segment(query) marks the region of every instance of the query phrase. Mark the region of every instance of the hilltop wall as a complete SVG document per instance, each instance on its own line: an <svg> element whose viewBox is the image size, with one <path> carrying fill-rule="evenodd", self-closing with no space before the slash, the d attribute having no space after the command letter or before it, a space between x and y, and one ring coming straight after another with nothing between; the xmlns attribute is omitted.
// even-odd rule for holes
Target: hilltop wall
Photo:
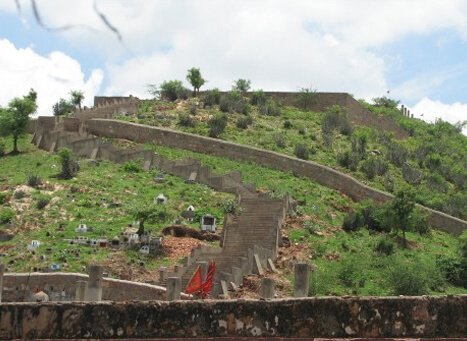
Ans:
<svg viewBox="0 0 467 341"><path fill-rule="evenodd" d="M439 297L368 297L284 299L279 300L177 301L172 302L150 301L143 302L63 303L8 303L0 305L0 339L39 339L43 338L60 339L79 339L83 338L102 339L112 338L119 339L173 338L228 337L235 339L242 337L284 337L307 338L317 337L340 338L402 338L465 337L467 322L467 296Z"/></svg>
<svg viewBox="0 0 467 341"><path fill-rule="evenodd" d="M111 137L127 139L140 143L153 143L170 147L188 150L243 161L253 162L263 166L284 171L291 171L296 175L310 178L325 186L338 190L357 201L368 199L384 202L392 198L391 194L369 187L350 176L333 169L311 161L306 161L274 152L202 136L160 128L114 120L92 119L85 123L87 133L103 137ZM430 224L437 228L457 235L467 229L467 222L440 212L421 206L429 214Z"/></svg>

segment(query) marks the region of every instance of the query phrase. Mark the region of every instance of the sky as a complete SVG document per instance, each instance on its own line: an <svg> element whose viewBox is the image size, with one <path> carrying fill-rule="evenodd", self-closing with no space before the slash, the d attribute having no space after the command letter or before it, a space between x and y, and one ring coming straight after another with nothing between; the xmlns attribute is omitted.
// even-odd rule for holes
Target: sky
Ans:
<svg viewBox="0 0 467 341"><path fill-rule="evenodd" d="M74 1L52 0L0 0L0 106L5 106L13 97L25 95L31 87L38 92L39 115L52 115L52 105L61 98L68 98L70 90L82 90L86 96L84 105L91 106L95 95L131 95L148 98L147 84L161 84L164 80L179 79L188 84L185 78L187 69L198 66L207 81L205 88L230 89L233 81L239 78L251 79L253 89L272 91L297 91L303 87L329 92L346 92L369 101L374 97L388 96L402 102L415 116L431 122L438 117L453 123L467 119L467 0L286 0L86 0ZM38 12L34 16L34 2Z"/></svg>

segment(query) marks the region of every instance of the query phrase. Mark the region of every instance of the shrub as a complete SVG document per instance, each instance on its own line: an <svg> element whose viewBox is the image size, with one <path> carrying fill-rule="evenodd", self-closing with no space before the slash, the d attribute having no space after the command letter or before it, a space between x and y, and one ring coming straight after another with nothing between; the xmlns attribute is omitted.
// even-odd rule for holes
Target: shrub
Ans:
<svg viewBox="0 0 467 341"><path fill-rule="evenodd" d="M246 92L250 89L251 83L251 81L247 79L239 79L233 82L232 90L242 92Z"/></svg>
<svg viewBox="0 0 467 341"><path fill-rule="evenodd" d="M338 278L345 287L358 289L364 286L365 282L364 272L362 271L366 266L364 259L360 257L350 257L341 261L341 262L338 274Z"/></svg>
<svg viewBox="0 0 467 341"><path fill-rule="evenodd" d="M375 98L372 99L375 106L379 107L392 108L397 108L397 107L400 102L389 98L385 96L381 97Z"/></svg>
<svg viewBox="0 0 467 341"><path fill-rule="evenodd" d="M188 98L189 92L189 90L184 87L181 81L177 80L171 80L169 81L164 81L160 86L160 92L161 98L170 101L174 101L178 99L184 99Z"/></svg>
<svg viewBox="0 0 467 341"><path fill-rule="evenodd" d="M366 160L363 161L361 165L361 169L368 179L372 179L377 175L381 176L385 174L388 170L389 166L387 162L381 158L373 156L372 156Z"/></svg>
<svg viewBox="0 0 467 341"><path fill-rule="evenodd" d="M6 202L8 195L8 193L6 192L0 192L0 205L4 204Z"/></svg>
<svg viewBox="0 0 467 341"><path fill-rule="evenodd" d="M236 91L232 91L227 94L221 96L219 106L220 104L220 110L225 113L229 112L231 113L235 112L243 114L248 114L249 108L247 101L243 97L240 92Z"/></svg>
<svg viewBox="0 0 467 341"><path fill-rule="evenodd" d="M188 107L189 113L190 115L195 116L197 113L197 104L192 102L192 103L189 104L189 109Z"/></svg>
<svg viewBox="0 0 467 341"><path fill-rule="evenodd" d="M277 147L282 148L284 148L286 146L285 135L281 133L276 133L273 135L273 139Z"/></svg>
<svg viewBox="0 0 467 341"><path fill-rule="evenodd" d="M248 116L239 117L236 123L237 128L242 129L247 129L253 122L253 121L252 117L248 115Z"/></svg>
<svg viewBox="0 0 467 341"><path fill-rule="evenodd" d="M461 258L457 258L448 256L444 256L438 255L436 259L436 267L440 270L447 282L453 285L458 286L467 287L467 263L464 263Z"/></svg>
<svg viewBox="0 0 467 341"><path fill-rule="evenodd" d="M5 224L12 223L13 220L15 216L15 212L10 208L2 208L4 209L0 209L0 224Z"/></svg>
<svg viewBox="0 0 467 341"><path fill-rule="evenodd" d="M29 175L27 181L27 185L31 187L36 188L42 184L42 181L40 177L36 175Z"/></svg>
<svg viewBox="0 0 467 341"><path fill-rule="evenodd" d="M408 154L407 150L403 146L398 144L399 143L392 142L387 145L387 157L389 161L393 164L398 167L400 167L406 162Z"/></svg>
<svg viewBox="0 0 467 341"><path fill-rule="evenodd" d="M270 99L269 99L263 104L259 105L259 113L266 116L280 116L281 114L281 110L279 106L274 100Z"/></svg>
<svg viewBox="0 0 467 341"><path fill-rule="evenodd" d="M54 116L61 116L74 112L75 108L75 106L71 102L66 100L62 98L60 98L60 100L52 106Z"/></svg>
<svg viewBox="0 0 467 341"><path fill-rule="evenodd" d="M213 88L215 89L207 90L208 91L204 92L203 99L204 106L210 107L215 105L218 104L219 104L220 98L221 96L218 88Z"/></svg>
<svg viewBox="0 0 467 341"><path fill-rule="evenodd" d="M233 200L226 200L228 201L224 201L222 205L222 209L224 213L225 214L229 213L232 214L236 214L237 211L239 207L238 206L237 201Z"/></svg>
<svg viewBox="0 0 467 341"><path fill-rule="evenodd" d="M292 128L293 125L292 124L289 120L285 120L283 125L284 129L288 129Z"/></svg>
<svg viewBox="0 0 467 341"><path fill-rule="evenodd" d="M363 218L361 214L358 212L350 212L346 217L345 215L343 222L342 227L344 231L349 232L354 232L361 228L364 224Z"/></svg>
<svg viewBox="0 0 467 341"><path fill-rule="evenodd" d="M353 171L357 169L360 159L356 154L349 151L345 151L345 152L337 154L337 160L338 164Z"/></svg>
<svg viewBox="0 0 467 341"><path fill-rule="evenodd" d="M36 207L38 210L42 210L43 209L49 204L50 200L49 198L45 197L39 197L36 202Z"/></svg>
<svg viewBox="0 0 467 341"><path fill-rule="evenodd" d="M223 133L227 125L227 116L224 114L220 113L211 118L208 122L209 130L209 136L217 138L218 137Z"/></svg>
<svg viewBox="0 0 467 341"><path fill-rule="evenodd" d="M14 199L19 200L25 197L26 197L26 193L23 191L19 190L14 192Z"/></svg>
<svg viewBox="0 0 467 341"><path fill-rule="evenodd" d="M346 135L351 135L352 131L352 127L348 119L345 109L337 105L335 105L327 109L325 116L322 123L322 132L325 133L333 132L334 130L338 130L341 134Z"/></svg>
<svg viewBox="0 0 467 341"><path fill-rule="evenodd" d="M6 151L5 144L4 142L0 140L0 157L1 157L5 155L5 149Z"/></svg>
<svg viewBox="0 0 467 341"><path fill-rule="evenodd" d="M187 127L194 127L196 124L195 120L188 114L182 113L178 115L178 123L180 126Z"/></svg>
<svg viewBox="0 0 467 341"><path fill-rule="evenodd" d="M60 158L61 164L61 173L59 174L59 178L64 179L70 179L74 177L78 171L79 169L79 165L78 163L73 161L72 158L72 154L71 150L66 148L63 148L59 150L58 154Z"/></svg>
<svg viewBox="0 0 467 341"><path fill-rule="evenodd" d="M410 166L409 164L405 163L402 167L402 173L404 180L410 184L415 185L419 185L423 179L423 173L414 167Z"/></svg>
<svg viewBox="0 0 467 341"><path fill-rule="evenodd" d="M367 145L367 138L366 134L356 134L351 137L351 147L352 151L360 160L364 158L365 158Z"/></svg>
<svg viewBox="0 0 467 341"><path fill-rule="evenodd" d="M309 156L309 149L305 146L307 145L301 144L300 143L295 145L294 153L296 157L301 159L308 160Z"/></svg>
<svg viewBox="0 0 467 341"><path fill-rule="evenodd" d="M417 259L412 261L411 263L404 259L395 258L390 264L391 264L387 272L387 277L388 285L391 289L393 294L398 295L414 295L416 296L430 294L430 289L434 290L440 287L443 281L442 274L436 266L427 260Z"/></svg>
<svg viewBox="0 0 467 341"><path fill-rule="evenodd" d="M137 173L141 171L141 167L140 166L137 162L133 161L127 161L123 166L124 171L130 173Z"/></svg>
<svg viewBox="0 0 467 341"><path fill-rule="evenodd" d="M394 243L391 241L385 238L381 238L383 239L378 240L375 246L374 247L374 252L380 255L389 255L393 254L394 250Z"/></svg>
<svg viewBox="0 0 467 341"><path fill-rule="evenodd" d="M298 131L299 135L305 135L306 133L306 129L303 127L299 128Z"/></svg>
<svg viewBox="0 0 467 341"><path fill-rule="evenodd" d="M251 94L250 101L251 104L254 105L260 106L265 104L267 100L265 93L261 90L256 90Z"/></svg>

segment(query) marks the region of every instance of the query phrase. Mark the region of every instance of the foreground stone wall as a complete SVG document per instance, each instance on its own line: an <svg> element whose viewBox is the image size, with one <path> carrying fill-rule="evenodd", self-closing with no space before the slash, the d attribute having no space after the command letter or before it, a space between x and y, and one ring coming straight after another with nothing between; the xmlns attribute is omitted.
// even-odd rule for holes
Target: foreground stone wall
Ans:
<svg viewBox="0 0 467 341"><path fill-rule="evenodd" d="M191 339L198 337L217 337L221 336L240 337L256 336L265 337L363 337L370 338L393 337L464 337L467 333L467 296L442 297L332 298L311 298L262 301L256 300L202 301L186 301L164 302L158 301L136 302L82 303L51 303L39 304L13 303L0 305L0 339L83 338L134 338L175 337Z"/></svg>
<svg viewBox="0 0 467 341"><path fill-rule="evenodd" d="M5 302L15 302L28 300L31 292L37 288L52 296L51 293L65 291L67 297L75 298L76 286L77 281L81 280L88 281L88 275L75 273L6 273L3 278L3 295L2 300ZM166 290L164 287L142 283L108 278L104 278L102 283L104 300L118 301L131 300L166 300Z"/></svg>
<svg viewBox="0 0 467 341"><path fill-rule="evenodd" d="M85 123L87 131L91 134L103 137L113 137L126 139L141 143L153 143L170 147L184 149L217 156L230 158L236 160L252 162L264 166L284 171L291 171L296 175L310 178L325 186L335 189L358 201L366 199L372 199L379 202L383 202L392 199L391 194L369 187L348 175L311 161L306 161L274 152L202 136L160 128L114 120L92 119ZM429 214L430 224L434 227L457 235L467 229L467 222L432 209L421 207Z"/></svg>

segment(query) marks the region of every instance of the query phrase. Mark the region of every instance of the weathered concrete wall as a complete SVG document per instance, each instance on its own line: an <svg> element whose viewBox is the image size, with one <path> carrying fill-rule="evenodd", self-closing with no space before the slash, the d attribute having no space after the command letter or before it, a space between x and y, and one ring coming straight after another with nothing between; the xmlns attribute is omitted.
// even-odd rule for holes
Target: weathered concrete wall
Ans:
<svg viewBox="0 0 467 341"><path fill-rule="evenodd" d="M310 178L325 186L338 190L355 200L371 199L382 202L392 199L391 194L369 187L350 176L330 168L311 161L306 161L274 152L202 136L175 131L169 129L149 126L113 120L94 119L86 122L87 131L94 135L106 137L114 137L126 139L141 143L151 142L156 144L219 156L237 160L253 162L263 166L284 171L291 171L296 175ZM454 234L458 234L467 229L467 222L437 211L422 207L430 216L430 225Z"/></svg>
<svg viewBox="0 0 467 341"><path fill-rule="evenodd" d="M264 337L355 337L377 338L386 337L465 337L467 333L467 296L452 296L450 297L324 298L312 298L262 301L256 300L200 301L185 301L165 302L155 301L141 302L77 303L47 303L43 304L9 303L0 305L0 339L83 338L136 338L175 337L191 339L198 337L218 337L222 336L239 337L257 336Z"/></svg>
<svg viewBox="0 0 467 341"><path fill-rule="evenodd" d="M88 275L76 273L60 273L7 273L4 275L3 302L14 302L27 300L29 297L29 292L33 291L37 288L49 294L53 292L60 292L64 289L67 297L73 298L75 294L77 281L82 280L87 281ZM109 278L103 278L103 300L117 301L134 300L165 300L166 296L166 289L160 286Z"/></svg>

